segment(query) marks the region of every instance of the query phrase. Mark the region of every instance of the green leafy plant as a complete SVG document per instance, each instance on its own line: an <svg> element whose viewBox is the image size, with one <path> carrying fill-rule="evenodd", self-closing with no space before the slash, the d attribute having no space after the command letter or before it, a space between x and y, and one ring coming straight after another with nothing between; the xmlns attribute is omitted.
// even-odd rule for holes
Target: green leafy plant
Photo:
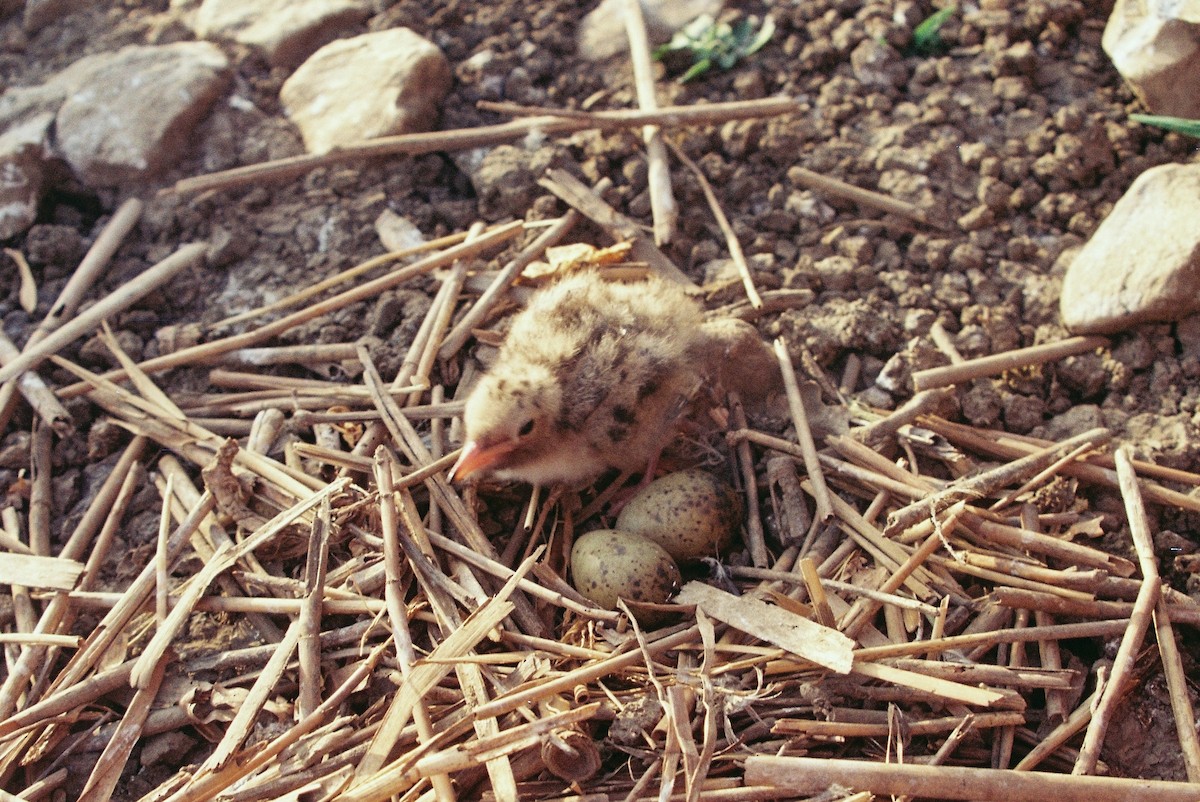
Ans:
<svg viewBox="0 0 1200 802"><path fill-rule="evenodd" d="M944 49L945 44L940 35L940 30L944 25L957 11L957 6L952 4L931 15L920 23L914 30L910 50L915 55L927 56L936 54Z"/></svg>
<svg viewBox="0 0 1200 802"><path fill-rule="evenodd" d="M654 57L660 60L673 53L690 53L692 65L678 80L685 83L704 74L714 67L723 70L728 70L741 59L758 51L772 38L775 27L772 17L768 16L764 19L761 28L756 31L749 19L743 18L732 24L716 21L712 16L704 15L694 20L675 34L671 40L654 51Z"/></svg>
<svg viewBox="0 0 1200 802"><path fill-rule="evenodd" d="M1131 114L1130 119L1137 122L1162 128L1168 131L1174 132L1200 139L1200 120L1187 119L1170 116L1139 114Z"/></svg>

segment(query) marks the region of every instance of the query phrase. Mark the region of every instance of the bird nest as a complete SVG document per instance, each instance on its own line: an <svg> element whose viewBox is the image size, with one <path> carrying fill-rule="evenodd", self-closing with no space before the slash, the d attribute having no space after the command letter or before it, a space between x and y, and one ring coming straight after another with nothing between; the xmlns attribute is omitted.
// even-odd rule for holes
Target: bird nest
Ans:
<svg viewBox="0 0 1200 802"><path fill-rule="evenodd" d="M561 174L546 182L574 208L545 229L506 224L375 261L255 314L284 312L272 322L98 375L59 359L80 378L58 396L85 395L132 436L60 556L4 555L41 610L37 632L7 635L11 657L0 695L1 784L36 800L64 781L72 754L100 753L85 781L85 799L109 798L135 754L152 779L121 795L145 800L388 799L738 800L867 798L869 794L972 799L1194 799L1194 785L1094 777L1113 711L1146 670L1161 662L1188 760L1199 755L1173 626L1200 624L1200 605L1161 583L1143 509L1146 502L1195 511L1200 477L1134 460L1099 428L1057 443L958 425L936 414L951 384L1096 348L1104 340L1077 338L916 374L913 401L892 413L847 405L838 386L804 361L825 402L851 424L838 433L811 426L793 363L803 349L775 342L790 420L772 431L751 427L733 398L719 438L746 506L736 547L712 560L713 581L693 567L675 600L647 614L598 608L570 585L569 545L603 510L620 481L586 492L451 484L453 425L462 401L448 400L433 376L470 374L463 348L491 321L525 269L584 214L632 239L631 258L662 272L653 244L605 211L599 196ZM396 376L381 377L368 345L249 350L293 326L439 270L441 289ZM157 552L120 593L96 591L99 571L139 485L150 479L163 499ZM1136 563L1089 544L1102 529L1084 494L1123 497ZM265 359L352 364L357 380L286 379L233 369ZM155 386L156 371L215 363L204 395L171 398ZM753 321L808 298L784 292L757 294L745 273L747 300L717 311ZM1111 667L1091 677L1072 662L1072 645L1102 638L1120 639ZM178 744L208 743L180 766ZM168 261L173 271L199 256L186 248ZM1158 655L1141 650L1152 627ZM71 634L84 620L95 623L85 638Z"/></svg>

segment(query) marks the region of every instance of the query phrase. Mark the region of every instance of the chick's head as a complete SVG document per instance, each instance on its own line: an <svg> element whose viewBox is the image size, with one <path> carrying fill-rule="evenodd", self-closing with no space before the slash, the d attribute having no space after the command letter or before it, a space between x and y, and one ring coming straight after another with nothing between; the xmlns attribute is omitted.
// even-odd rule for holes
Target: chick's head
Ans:
<svg viewBox="0 0 1200 802"><path fill-rule="evenodd" d="M463 413L466 441L461 454L451 472L452 480L461 480L477 473L486 473L501 479L513 479L537 482L543 478L531 474L560 444L555 432L556 422L561 416L562 388L548 369L538 365L525 365L518 369L496 370L484 376L468 397Z"/></svg>

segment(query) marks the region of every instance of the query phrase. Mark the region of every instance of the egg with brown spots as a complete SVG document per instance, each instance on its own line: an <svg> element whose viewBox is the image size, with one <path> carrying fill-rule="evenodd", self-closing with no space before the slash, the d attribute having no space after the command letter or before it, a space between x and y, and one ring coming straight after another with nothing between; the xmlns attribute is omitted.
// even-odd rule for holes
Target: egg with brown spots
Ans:
<svg viewBox="0 0 1200 802"><path fill-rule="evenodd" d="M634 602L665 603L682 582L677 564L663 548L648 538L622 531L605 529L588 532L577 539L571 551L571 565L573 584L578 591L600 607L615 610L618 598Z"/></svg>
<svg viewBox="0 0 1200 802"><path fill-rule="evenodd" d="M621 511L616 522L616 529L645 536L659 545L678 561L685 561L717 556L730 545L739 526L742 513L741 498L732 487L706 471L693 469L669 474L652 482L632 498Z"/></svg>

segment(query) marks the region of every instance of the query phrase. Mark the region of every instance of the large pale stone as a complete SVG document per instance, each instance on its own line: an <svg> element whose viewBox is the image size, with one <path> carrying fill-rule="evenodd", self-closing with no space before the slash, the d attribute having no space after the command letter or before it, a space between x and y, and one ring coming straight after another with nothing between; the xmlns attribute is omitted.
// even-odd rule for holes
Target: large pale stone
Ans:
<svg viewBox="0 0 1200 802"><path fill-rule="evenodd" d="M84 182L94 186L113 186L128 180L146 178L178 159L187 147L189 135L214 101L224 93L232 76L227 59L217 47L207 42L181 42L159 46L134 46L81 59L58 76L57 81L70 87L57 116L57 149Z"/></svg>
<svg viewBox="0 0 1200 802"><path fill-rule="evenodd" d="M407 28L396 28L332 42L314 53L284 83L280 95L285 111L301 132L307 151L317 153L373 137L430 130L437 119L440 104L452 85L451 67L442 52L433 44Z"/></svg>
<svg viewBox="0 0 1200 802"><path fill-rule="evenodd" d="M1109 333L1150 321L1174 321L1200 310L1200 186L1200 164L1187 165L1167 164L1150 169L1137 178L1068 267L1063 281L1060 310L1064 324L1074 333Z"/></svg>
<svg viewBox="0 0 1200 802"><path fill-rule="evenodd" d="M53 113L42 113L4 131L0 136L0 240L6 239L24 231L35 221L42 193L45 161L48 149L48 133L53 120Z"/></svg>
<svg viewBox="0 0 1200 802"><path fill-rule="evenodd" d="M371 3L367 0L205 0L197 11L192 24L196 35L203 39L232 41L260 48L272 65L292 66L300 63L322 45L336 37L340 32L365 20L371 14Z"/></svg>
<svg viewBox="0 0 1200 802"><path fill-rule="evenodd" d="M1103 34L1102 45L1118 71L1132 87L1151 113L1189 118L1200 117L1200 0L1117 0Z"/></svg>
<svg viewBox="0 0 1200 802"><path fill-rule="evenodd" d="M599 6L585 16L579 26L578 49L581 56L590 60L602 60L628 51L628 39L624 18L624 7L627 0L602 0ZM673 33L701 15L717 16L723 5L723 0L640 0L648 37L653 44L668 41Z"/></svg>

